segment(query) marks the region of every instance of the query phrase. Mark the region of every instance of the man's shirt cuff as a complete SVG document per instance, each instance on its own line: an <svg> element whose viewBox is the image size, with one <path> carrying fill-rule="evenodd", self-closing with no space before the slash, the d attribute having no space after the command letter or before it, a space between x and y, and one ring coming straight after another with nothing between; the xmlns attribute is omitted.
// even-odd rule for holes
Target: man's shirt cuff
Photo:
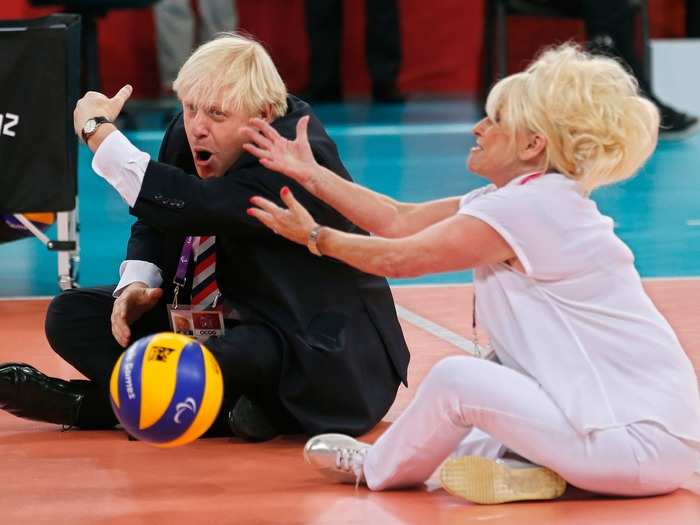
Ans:
<svg viewBox="0 0 700 525"><path fill-rule="evenodd" d="M156 288L160 287L163 281L161 271L157 266L147 261L135 260L124 260L120 266L120 280L113 294L115 298L119 296L125 287L134 282L142 282L151 288Z"/></svg>
<svg viewBox="0 0 700 525"><path fill-rule="evenodd" d="M130 207L134 206L139 194L144 176L150 160L150 155L138 149L119 131L115 130L106 137L95 152L92 162L92 167L95 172L106 180L111 186L115 188Z"/></svg>

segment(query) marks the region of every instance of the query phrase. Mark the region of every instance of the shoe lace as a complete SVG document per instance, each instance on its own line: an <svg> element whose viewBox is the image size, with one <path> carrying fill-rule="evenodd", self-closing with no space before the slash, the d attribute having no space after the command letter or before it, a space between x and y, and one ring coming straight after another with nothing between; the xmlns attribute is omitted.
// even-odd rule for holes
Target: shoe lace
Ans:
<svg viewBox="0 0 700 525"><path fill-rule="evenodd" d="M367 450L366 448L357 449L353 448L341 448L337 450L336 457L336 466L338 469L355 475L355 488L358 488L359 484L364 479L363 466L364 460Z"/></svg>

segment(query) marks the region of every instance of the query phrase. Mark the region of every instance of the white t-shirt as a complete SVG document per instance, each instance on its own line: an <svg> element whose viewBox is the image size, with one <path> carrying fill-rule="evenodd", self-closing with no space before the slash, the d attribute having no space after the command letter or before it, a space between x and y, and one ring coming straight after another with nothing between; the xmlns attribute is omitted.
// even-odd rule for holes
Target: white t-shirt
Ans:
<svg viewBox="0 0 700 525"><path fill-rule="evenodd" d="M524 268L524 273L504 264L487 265L475 269L475 287L478 323L490 333L492 345L502 363L535 379L559 406L575 428L582 433L644 421L659 423L672 434L700 449L700 399L695 371L672 329L644 291L630 250L614 233L612 220L599 212L595 203L585 195L576 182L556 173L549 173L520 184L526 176L519 177L500 189L492 185L470 192L461 199L459 213L475 217L490 225L508 242Z"/></svg>

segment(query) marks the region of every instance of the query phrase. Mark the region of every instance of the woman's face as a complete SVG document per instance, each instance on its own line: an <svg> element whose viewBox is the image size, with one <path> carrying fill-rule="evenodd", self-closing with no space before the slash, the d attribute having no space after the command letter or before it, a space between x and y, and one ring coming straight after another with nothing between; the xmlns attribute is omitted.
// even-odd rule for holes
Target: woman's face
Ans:
<svg viewBox="0 0 700 525"><path fill-rule="evenodd" d="M467 166L470 171L499 185L532 169L533 165L530 158L523 158L521 150L528 148L528 134L515 134L502 124L498 116L493 120L487 116L472 128L477 142L471 149L467 159Z"/></svg>

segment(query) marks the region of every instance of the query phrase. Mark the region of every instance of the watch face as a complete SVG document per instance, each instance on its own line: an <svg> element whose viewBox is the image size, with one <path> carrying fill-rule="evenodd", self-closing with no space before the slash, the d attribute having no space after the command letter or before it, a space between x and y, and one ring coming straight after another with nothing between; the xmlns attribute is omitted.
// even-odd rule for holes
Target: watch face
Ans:
<svg viewBox="0 0 700 525"><path fill-rule="evenodd" d="M84 126L83 131L85 134L89 134L93 132L96 128L97 123L93 117L86 122Z"/></svg>

